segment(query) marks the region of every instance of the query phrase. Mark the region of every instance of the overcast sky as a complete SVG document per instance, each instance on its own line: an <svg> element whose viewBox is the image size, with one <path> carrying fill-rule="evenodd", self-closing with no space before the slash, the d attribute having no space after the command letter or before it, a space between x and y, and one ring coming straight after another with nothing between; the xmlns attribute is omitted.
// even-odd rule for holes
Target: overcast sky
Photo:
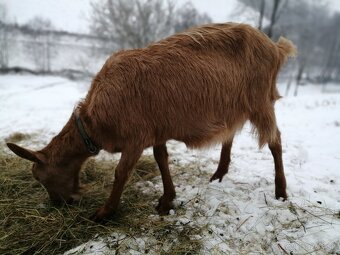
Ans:
<svg viewBox="0 0 340 255"><path fill-rule="evenodd" d="M9 20L18 22L20 24L25 23L35 16L40 16L51 19L52 23L59 29L77 32L87 32L90 7L90 2L99 0L0 0L0 4L6 4ZM223 22L230 21L236 6L237 0L192 0L194 4L199 11L208 13L213 19L216 22ZM328 0L330 4L329 5L331 10L336 10L340 11L340 0ZM188 0L177 0L178 6L184 3ZM233 16L232 19L234 20L238 17Z"/></svg>

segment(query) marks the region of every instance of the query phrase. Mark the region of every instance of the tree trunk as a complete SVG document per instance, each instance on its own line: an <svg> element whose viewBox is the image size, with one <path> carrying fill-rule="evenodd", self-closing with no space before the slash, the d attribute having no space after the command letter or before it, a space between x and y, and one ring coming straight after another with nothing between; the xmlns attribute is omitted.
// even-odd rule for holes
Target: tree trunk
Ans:
<svg viewBox="0 0 340 255"><path fill-rule="evenodd" d="M298 94L298 89L300 85L297 83L296 84L294 92L294 96L297 96Z"/></svg>
<svg viewBox="0 0 340 255"><path fill-rule="evenodd" d="M286 87L285 96L288 96L289 92L293 79L293 71L290 76Z"/></svg>
<svg viewBox="0 0 340 255"><path fill-rule="evenodd" d="M337 33L335 37L334 35L332 42L329 52L326 62L326 63L322 71L321 78L322 76L322 82L323 84L329 82L327 81L331 80L332 72L332 67L334 66L335 58L337 52L339 47L338 40L337 40L338 38Z"/></svg>
<svg viewBox="0 0 340 255"><path fill-rule="evenodd" d="M296 79L296 82L299 86L302 78L302 76L304 71L305 65L304 63L300 63L298 69L298 71Z"/></svg>
<svg viewBox="0 0 340 255"><path fill-rule="evenodd" d="M258 29L261 30L262 30L263 22L265 7L265 0L261 0L260 11L259 22Z"/></svg>
<svg viewBox="0 0 340 255"><path fill-rule="evenodd" d="M273 28L277 20L276 16L277 14L278 9L280 1L281 0L274 0L273 8L271 17L270 22L268 33L268 37L272 38L273 34Z"/></svg>
<svg viewBox="0 0 340 255"><path fill-rule="evenodd" d="M294 93L294 96L297 96L298 94L298 89L301 83L300 84L302 77L305 67L305 62L302 63L300 63L298 69L298 71L296 79L296 85Z"/></svg>

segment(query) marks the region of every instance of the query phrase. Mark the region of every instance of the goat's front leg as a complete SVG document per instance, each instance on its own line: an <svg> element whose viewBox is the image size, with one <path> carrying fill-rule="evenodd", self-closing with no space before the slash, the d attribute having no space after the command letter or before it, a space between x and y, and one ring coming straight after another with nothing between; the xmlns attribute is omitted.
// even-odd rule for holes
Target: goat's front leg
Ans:
<svg viewBox="0 0 340 255"><path fill-rule="evenodd" d="M168 214L170 209L172 209L172 202L176 195L173 183L171 177L169 169L168 160L168 155L167 151L166 144L161 144L163 145L154 146L153 149L154 156L160 170L162 178L164 193L159 200L159 202L156 208L159 214L164 215L164 214Z"/></svg>
<svg viewBox="0 0 340 255"><path fill-rule="evenodd" d="M116 209L117 209L121 195L123 191L124 186L132 172L133 168L141 155L143 150L134 148L135 149L125 150L122 153L121 158L116 168L115 173L115 178L110 196L104 205L98 209L95 213L90 219L96 221L101 221L106 218L113 214Z"/></svg>
<svg viewBox="0 0 340 255"><path fill-rule="evenodd" d="M231 159L231 149L233 141L233 138L227 142L223 143L221 152L220 157L220 159L217 170L216 171L211 178L210 181L211 182L217 179L221 182L225 174L229 172L228 171Z"/></svg>

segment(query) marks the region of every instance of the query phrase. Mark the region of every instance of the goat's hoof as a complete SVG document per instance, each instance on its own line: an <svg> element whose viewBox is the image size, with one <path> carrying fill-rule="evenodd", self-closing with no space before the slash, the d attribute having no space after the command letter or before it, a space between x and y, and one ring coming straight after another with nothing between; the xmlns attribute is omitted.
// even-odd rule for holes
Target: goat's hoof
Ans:
<svg viewBox="0 0 340 255"><path fill-rule="evenodd" d="M89 219L93 221L98 223L102 223L106 221L113 213L111 210L109 210L104 206L99 208L96 211Z"/></svg>
<svg viewBox="0 0 340 255"><path fill-rule="evenodd" d="M167 200L163 198L163 195L159 200L159 202L157 206L156 205L156 209L159 215L168 215L170 210L173 209L173 205L172 201L167 201Z"/></svg>
<svg viewBox="0 0 340 255"><path fill-rule="evenodd" d="M219 180L219 182L221 182L223 178L223 174L222 177L220 174L216 173L214 174L213 175L210 179L210 182L213 182L215 180Z"/></svg>
<svg viewBox="0 0 340 255"><path fill-rule="evenodd" d="M286 201L288 197L285 190L281 191L280 189L280 191L276 191L275 194L276 199L278 199L282 198L284 202L285 201Z"/></svg>

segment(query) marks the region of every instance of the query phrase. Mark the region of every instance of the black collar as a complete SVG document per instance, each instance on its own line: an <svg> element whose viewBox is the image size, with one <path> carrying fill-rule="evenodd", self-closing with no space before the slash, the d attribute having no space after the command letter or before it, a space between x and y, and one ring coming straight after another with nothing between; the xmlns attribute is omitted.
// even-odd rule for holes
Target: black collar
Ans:
<svg viewBox="0 0 340 255"><path fill-rule="evenodd" d="M100 150L91 139L87 133L86 132L83 124L79 114L79 109L75 109L74 114L77 128L87 148L88 152L89 152L94 155L99 153Z"/></svg>

